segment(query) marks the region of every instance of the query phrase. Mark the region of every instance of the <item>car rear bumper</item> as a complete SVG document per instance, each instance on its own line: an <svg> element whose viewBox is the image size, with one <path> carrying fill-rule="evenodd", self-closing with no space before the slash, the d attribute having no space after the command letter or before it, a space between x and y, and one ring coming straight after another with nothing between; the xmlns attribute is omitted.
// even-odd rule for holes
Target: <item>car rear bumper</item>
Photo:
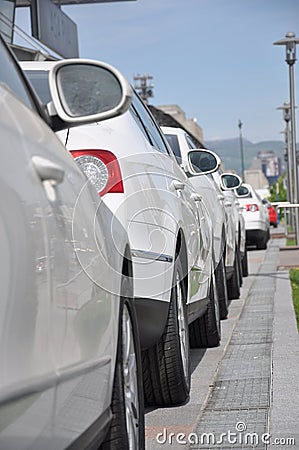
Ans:
<svg viewBox="0 0 299 450"><path fill-rule="evenodd" d="M247 221L245 225L246 233L247 236L247 232L266 232L267 228L267 226L265 222L261 220L256 220L252 221Z"/></svg>

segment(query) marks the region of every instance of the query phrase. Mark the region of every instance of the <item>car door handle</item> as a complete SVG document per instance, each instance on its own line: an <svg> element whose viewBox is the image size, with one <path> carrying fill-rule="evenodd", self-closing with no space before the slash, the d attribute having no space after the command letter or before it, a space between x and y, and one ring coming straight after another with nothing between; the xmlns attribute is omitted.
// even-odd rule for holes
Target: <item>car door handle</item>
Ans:
<svg viewBox="0 0 299 450"><path fill-rule="evenodd" d="M177 180L173 180L171 184L171 187L176 190L183 190L185 188L185 184L184 183Z"/></svg>
<svg viewBox="0 0 299 450"><path fill-rule="evenodd" d="M202 196L198 194L194 193L191 194L191 199L195 201L196 202L201 202L202 200Z"/></svg>
<svg viewBox="0 0 299 450"><path fill-rule="evenodd" d="M225 204L223 205L228 206L232 206L232 202L228 201L227 201L223 203Z"/></svg>
<svg viewBox="0 0 299 450"><path fill-rule="evenodd" d="M218 199L222 201L223 199L224 201L224 195L220 194L218 195Z"/></svg>
<svg viewBox="0 0 299 450"><path fill-rule="evenodd" d="M58 184L62 182L64 178L65 172L60 166L45 158L38 156L33 156L31 160L36 171L39 177L42 182L47 181L52 181Z"/></svg>

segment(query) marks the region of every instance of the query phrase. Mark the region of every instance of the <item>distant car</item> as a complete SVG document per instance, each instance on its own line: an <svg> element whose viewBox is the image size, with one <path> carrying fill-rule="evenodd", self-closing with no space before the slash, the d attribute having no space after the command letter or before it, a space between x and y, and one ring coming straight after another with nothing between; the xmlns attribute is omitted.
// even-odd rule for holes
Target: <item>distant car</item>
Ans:
<svg viewBox="0 0 299 450"><path fill-rule="evenodd" d="M189 345L206 347L219 345L221 334L219 307L214 270L212 228L208 211L199 194L195 191L186 174L179 166L160 129L143 101L134 92L130 110L121 116L112 119L59 133L60 137L86 175L94 182L100 195L128 231L133 260L135 302L141 339L145 397L148 404L171 405L185 402L189 395L191 374ZM43 102L47 103L51 100L46 73L52 68L50 62L23 62L23 67ZM218 162L214 159L214 171Z"/></svg>
<svg viewBox="0 0 299 450"><path fill-rule="evenodd" d="M256 245L257 249L267 249L267 243L270 237L270 225L268 212L266 207L263 203L261 198L250 184L243 183L236 191L245 221L246 235L246 245Z"/></svg>
<svg viewBox="0 0 299 450"><path fill-rule="evenodd" d="M214 255L216 270L215 275L218 282L218 293L220 301L221 318L225 318L228 313L228 299L239 298L241 278L240 265L241 260L239 242L239 210L235 203L236 199L234 189L241 184L241 179L237 176L233 174L222 174L219 169L221 161L217 154L206 149L198 149L191 136L182 128L170 127L161 127L164 133L172 150L176 156L178 162L184 166L188 158L189 152L193 150L194 155L199 151L200 159L200 166L204 174L204 163L209 161L208 155L213 154L218 160L218 170L208 171L206 175L196 176L188 175L194 188L202 197L204 203L207 207L212 220L214 247ZM224 184L225 180L223 177L228 177L232 184L230 188ZM227 290L226 287L225 278L227 278Z"/></svg>
<svg viewBox="0 0 299 450"><path fill-rule="evenodd" d="M0 343L1 375L0 380L0 449L38 449L97 448L105 442L106 448L144 449L144 421L140 350L133 297L131 252L127 234L52 131L109 117L125 112L129 105L125 85L100 64L69 61L59 62L53 66L49 79L54 95L48 112L41 105L13 56L0 37L0 125L1 147L0 184L1 188L0 205L1 288ZM110 93L103 103L92 103L93 90L102 87L109 82Z"/></svg>
<svg viewBox="0 0 299 450"><path fill-rule="evenodd" d="M263 204L267 207L269 216L270 225L271 225L275 228L277 228L278 224L278 216L276 208L266 199L263 199Z"/></svg>

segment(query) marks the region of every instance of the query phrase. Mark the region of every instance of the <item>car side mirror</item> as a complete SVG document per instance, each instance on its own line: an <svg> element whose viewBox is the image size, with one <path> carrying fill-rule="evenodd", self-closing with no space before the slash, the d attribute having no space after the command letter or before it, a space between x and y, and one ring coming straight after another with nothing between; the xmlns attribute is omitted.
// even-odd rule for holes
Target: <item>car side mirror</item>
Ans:
<svg viewBox="0 0 299 450"><path fill-rule="evenodd" d="M231 190L236 189L240 187L242 183L242 179L237 175L230 173L222 173L221 176L221 188L224 190Z"/></svg>
<svg viewBox="0 0 299 450"><path fill-rule="evenodd" d="M236 193L238 197L245 197L249 196L250 192L248 188L246 186L242 185L238 187L235 192L236 192Z"/></svg>
<svg viewBox="0 0 299 450"><path fill-rule="evenodd" d="M188 172L192 175L202 175L212 173L218 170L221 164L221 160L218 155L213 152L209 150L203 149L196 149L194 150L190 150L187 155L187 167Z"/></svg>
<svg viewBox="0 0 299 450"><path fill-rule="evenodd" d="M127 111L131 105L133 92L129 82L124 78L122 74L113 67L105 63L91 60L79 59L70 59L57 62L51 69L49 73L49 83L52 100L47 106L50 116L58 115L59 118L71 126L100 121L120 115Z"/></svg>

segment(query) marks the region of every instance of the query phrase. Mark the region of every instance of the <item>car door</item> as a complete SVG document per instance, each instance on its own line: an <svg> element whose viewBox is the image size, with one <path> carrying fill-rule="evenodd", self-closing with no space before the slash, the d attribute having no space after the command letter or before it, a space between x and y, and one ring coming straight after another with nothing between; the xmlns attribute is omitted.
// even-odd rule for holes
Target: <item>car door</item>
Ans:
<svg viewBox="0 0 299 450"><path fill-rule="evenodd" d="M5 294L2 302L0 351L2 356L0 396L7 406L3 406L0 411L3 427L0 438L0 447L8 449L21 436L26 436L17 448L55 448L67 445L93 423L109 405L111 393L112 362L116 356L117 324L112 319L118 317L118 296L120 289L120 276L116 277L110 268L111 277L106 276L108 270L100 270L111 263L110 243L99 233L107 219L106 210L99 209L98 198L68 152L38 114L35 103L21 74L4 48L0 47L1 69L0 73L1 129L4 144L1 149L1 224L2 272L5 276ZM95 224L98 217L102 222L98 228ZM8 402L20 398L20 404Z"/></svg>
<svg viewBox="0 0 299 450"><path fill-rule="evenodd" d="M163 187L160 183L158 194L154 202L163 213L165 217L171 217L171 221L177 228L172 230L176 236L179 227L182 227L186 241L189 266L189 270L193 272L190 276L192 285L190 288L189 302L197 301L206 297L211 273L211 235L209 218L206 211L200 203L200 199L192 188L185 173L181 170L166 143L161 132L158 128L150 114L138 96L134 96L133 103L133 107L137 121L150 145L149 150L154 156L154 161L153 172L157 174L161 172L164 176L159 178L163 180ZM175 250L175 239L172 253L173 257Z"/></svg>
<svg viewBox="0 0 299 450"><path fill-rule="evenodd" d="M0 41L0 106L1 110L0 123L1 146L0 157L0 224L1 260L0 345L0 419L1 427L0 448L29 448L37 436L43 436L45 426L51 419L53 413L55 389L55 362L51 351L49 313L50 315L49 266L48 242L45 231L46 226L44 213L47 203L40 180L33 167L29 151L32 143L31 129L35 127L35 114L29 110L34 108L32 102L10 56ZM43 138L43 126L38 133L39 138Z"/></svg>

